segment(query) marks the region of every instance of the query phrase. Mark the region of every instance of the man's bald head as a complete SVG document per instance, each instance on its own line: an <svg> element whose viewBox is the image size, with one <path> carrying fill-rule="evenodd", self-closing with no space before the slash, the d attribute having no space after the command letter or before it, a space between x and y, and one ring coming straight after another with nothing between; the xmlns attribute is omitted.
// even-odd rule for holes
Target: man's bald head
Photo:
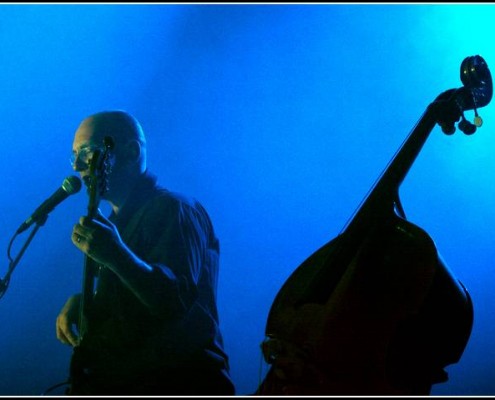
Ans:
<svg viewBox="0 0 495 400"><path fill-rule="evenodd" d="M92 129L95 134L99 137L112 136L117 143L125 143L131 140L137 140L140 144L145 146L146 140L143 130L137 119L127 112L119 110L113 111L103 111L92 115L83 120L81 124Z"/></svg>
<svg viewBox="0 0 495 400"><path fill-rule="evenodd" d="M86 144L97 145L103 143L104 137L112 137L114 144L114 152L118 158L127 161L137 162L141 171L146 170L146 139L142 128L138 120L133 116L127 112L120 110L113 110L109 111L104 111L93 114L84 119L79 126L76 132L73 149L77 152L79 147Z"/></svg>

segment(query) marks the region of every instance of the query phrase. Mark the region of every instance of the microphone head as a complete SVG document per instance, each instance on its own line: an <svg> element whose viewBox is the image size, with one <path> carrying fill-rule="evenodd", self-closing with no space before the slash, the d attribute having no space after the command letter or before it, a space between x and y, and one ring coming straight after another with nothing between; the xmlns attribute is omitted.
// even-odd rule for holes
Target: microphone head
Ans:
<svg viewBox="0 0 495 400"><path fill-rule="evenodd" d="M80 191L80 190L82 186L81 179L76 176L72 175L65 178L62 184L62 187L65 192L70 195L74 194Z"/></svg>

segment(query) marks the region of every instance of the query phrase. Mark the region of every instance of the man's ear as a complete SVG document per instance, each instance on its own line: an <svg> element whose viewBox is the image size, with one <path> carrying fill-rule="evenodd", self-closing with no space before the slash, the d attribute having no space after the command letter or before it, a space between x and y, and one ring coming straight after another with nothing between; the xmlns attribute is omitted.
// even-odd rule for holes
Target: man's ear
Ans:
<svg viewBox="0 0 495 400"><path fill-rule="evenodd" d="M133 163L138 161L140 159L141 153L141 146L140 144L137 140L133 140L126 144L126 158L129 162Z"/></svg>

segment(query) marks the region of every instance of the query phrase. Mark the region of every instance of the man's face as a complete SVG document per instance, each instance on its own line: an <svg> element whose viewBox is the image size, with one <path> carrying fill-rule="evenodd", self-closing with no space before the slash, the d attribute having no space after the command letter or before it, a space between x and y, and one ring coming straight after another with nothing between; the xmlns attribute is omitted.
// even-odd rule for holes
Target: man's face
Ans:
<svg viewBox="0 0 495 400"><path fill-rule="evenodd" d="M102 180L110 178L111 168L115 158L112 153L107 154L105 152L105 146L102 137L95 132L95 130L91 123L83 123L77 130L73 141L71 162L74 170L78 172L87 187L91 176L95 177L101 181L99 183L103 184ZM102 157L106 154L106 161ZM97 159L93 157L100 155Z"/></svg>

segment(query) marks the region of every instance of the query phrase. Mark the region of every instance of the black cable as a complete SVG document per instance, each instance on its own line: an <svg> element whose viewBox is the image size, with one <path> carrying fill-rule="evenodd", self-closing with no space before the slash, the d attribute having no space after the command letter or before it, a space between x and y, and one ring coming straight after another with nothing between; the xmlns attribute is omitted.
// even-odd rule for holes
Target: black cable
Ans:
<svg viewBox="0 0 495 400"><path fill-rule="evenodd" d="M63 382L55 384L48 388L43 392L39 395L43 396L47 395L47 394L56 389L65 385L69 385L69 380Z"/></svg>

